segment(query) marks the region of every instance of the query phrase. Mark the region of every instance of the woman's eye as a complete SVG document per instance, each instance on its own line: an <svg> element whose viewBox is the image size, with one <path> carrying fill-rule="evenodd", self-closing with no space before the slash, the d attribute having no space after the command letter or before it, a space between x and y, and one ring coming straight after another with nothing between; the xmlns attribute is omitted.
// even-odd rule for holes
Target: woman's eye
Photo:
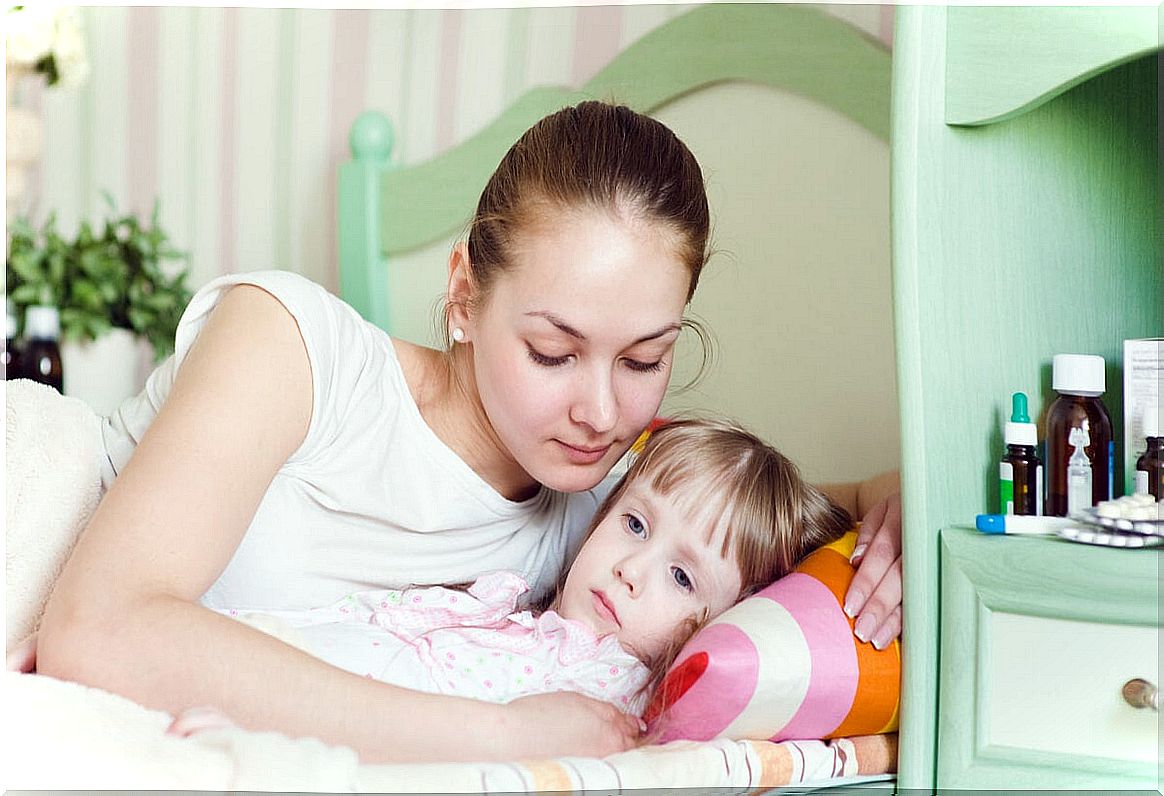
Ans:
<svg viewBox="0 0 1164 796"><path fill-rule="evenodd" d="M634 371L644 373L656 372L662 368L663 362L662 358L653 362L645 362L628 358L624 360L627 367Z"/></svg>
<svg viewBox="0 0 1164 796"><path fill-rule="evenodd" d="M532 361L542 366L549 367L556 367L564 364L569 360L569 356L549 356L541 353L527 344L528 355Z"/></svg>
<svg viewBox="0 0 1164 796"><path fill-rule="evenodd" d="M644 523L636 516L632 514L625 514L624 517L627 529L633 534L637 536L646 536L646 529Z"/></svg>
<svg viewBox="0 0 1164 796"><path fill-rule="evenodd" d="M675 581L682 589L690 591L692 588L692 583L686 572L681 567L673 567L672 571Z"/></svg>

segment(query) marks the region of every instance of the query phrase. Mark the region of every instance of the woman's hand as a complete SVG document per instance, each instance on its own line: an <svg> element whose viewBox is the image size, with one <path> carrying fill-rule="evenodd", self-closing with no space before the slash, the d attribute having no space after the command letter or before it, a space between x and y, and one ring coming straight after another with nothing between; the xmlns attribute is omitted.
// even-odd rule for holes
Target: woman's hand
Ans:
<svg viewBox="0 0 1164 796"><path fill-rule="evenodd" d="M645 725L638 717L624 713L613 705L572 692L563 691L520 698L504 706L506 730L495 741L504 741L508 748L501 759L518 759L534 757L574 756L601 757L634 748Z"/></svg>
<svg viewBox="0 0 1164 796"><path fill-rule="evenodd" d="M900 635L902 627L902 563L901 554L902 532L900 492L895 492L878 501L863 518L851 560L858 568L846 596L844 610L847 615L856 618L855 633L862 642L871 641L876 649L883 649Z"/></svg>
<svg viewBox="0 0 1164 796"><path fill-rule="evenodd" d="M37 635L34 633L19 644L6 654L6 670L24 673L32 673L36 671Z"/></svg>

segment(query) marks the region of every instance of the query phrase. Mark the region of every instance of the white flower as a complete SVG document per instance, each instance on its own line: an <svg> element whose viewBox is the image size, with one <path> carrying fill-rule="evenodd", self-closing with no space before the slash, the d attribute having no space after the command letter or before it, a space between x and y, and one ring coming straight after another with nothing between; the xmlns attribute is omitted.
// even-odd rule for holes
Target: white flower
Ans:
<svg viewBox="0 0 1164 796"><path fill-rule="evenodd" d="M82 85L88 77L89 69L79 16L76 10L71 8L58 9L56 20L56 34L53 52L61 84L65 87L76 87Z"/></svg>
<svg viewBox="0 0 1164 796"><path fill-rule="evenodd" d="M5 15L6 41L6 58L9 62L31 65L50 53L53 47L56 30L56 11L49 3L31 3L18 9L10 8Z"/></svg>

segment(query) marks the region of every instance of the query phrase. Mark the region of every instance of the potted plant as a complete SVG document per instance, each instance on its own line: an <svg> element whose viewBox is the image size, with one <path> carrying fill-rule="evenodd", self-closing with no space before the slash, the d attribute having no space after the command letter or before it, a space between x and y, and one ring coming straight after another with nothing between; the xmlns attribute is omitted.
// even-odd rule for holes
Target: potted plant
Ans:
<svg viewBox="0 0 1164 796"><path fill-rule="evenodd" d="M81 224L74 238L60 235L52 214L38 231L24 218L10 224L6 290L22 319L27 306L44 303L59 308L65 393L86 399L99 412L109 412L141 386L143 365L159 361L172 352L177 324L192 294L186 285L188 267L170 261L184 261L186 255L172 248L159 224L156 202L149 226L144 226L134 214L118 215L110 197L106 195L111 214L99 235L87 221Z"/></svg>

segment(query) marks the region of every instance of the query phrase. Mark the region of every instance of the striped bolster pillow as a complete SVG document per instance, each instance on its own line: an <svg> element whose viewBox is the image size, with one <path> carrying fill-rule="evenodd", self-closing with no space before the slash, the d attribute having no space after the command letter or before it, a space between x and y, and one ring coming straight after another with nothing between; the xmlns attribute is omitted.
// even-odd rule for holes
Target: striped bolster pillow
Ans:
<svg viewBox="0 0 1164 796"><path fill-rule="evenodd" d="M889 732L897 730L901 663L899 641L880 651L853 636L853 621L842 612L843 597L855 571L848 560L857 539L853 531L811 554L792 573L737 604L704 627L683 647L655 694L645 716L660 742L680 739L703 740L719 738L763 740L818 739Z"/></svg>

